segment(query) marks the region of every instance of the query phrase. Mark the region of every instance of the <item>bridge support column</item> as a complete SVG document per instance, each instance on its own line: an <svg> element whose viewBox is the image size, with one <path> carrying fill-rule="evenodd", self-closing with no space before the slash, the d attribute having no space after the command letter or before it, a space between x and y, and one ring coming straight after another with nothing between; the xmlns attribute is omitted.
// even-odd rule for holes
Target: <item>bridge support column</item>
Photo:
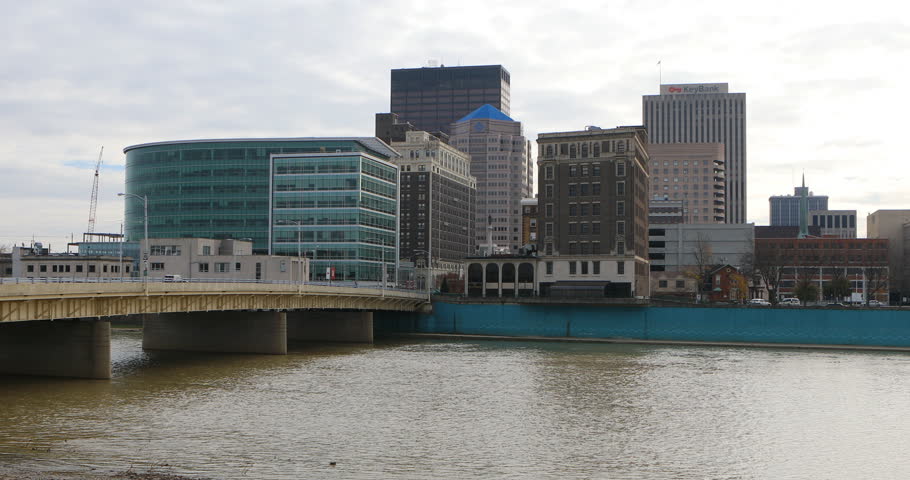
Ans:
<svg viewBox="0 0 910 480"><path fill-rule="evenodd" d="M373 343L373 312L353 311L295 311L288 313L288 339L299 341L355 342L362 343Z"/></svg>
<svg viewBox="0 0 910 480"><path fill-rule="evenodd" d="M216 312L167 313L146 316L143 328L143 349L233 353L276 354L287 354L287 322L285 313L274 311L220 311Z"/></svg>
<svg viewBox="0 0 910 480"><path fill-rule="evenodd" d="M13 322L0 324L0 374L49 376L100 379L111 379L110 344L110 322L92 319L68 320Z"/></svg>

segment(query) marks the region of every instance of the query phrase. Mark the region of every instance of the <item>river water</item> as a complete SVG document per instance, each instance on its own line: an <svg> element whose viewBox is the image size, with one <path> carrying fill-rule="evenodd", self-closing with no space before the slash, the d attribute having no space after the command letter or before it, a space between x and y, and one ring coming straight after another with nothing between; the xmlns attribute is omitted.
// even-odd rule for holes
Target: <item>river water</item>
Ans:
<svg viewBox="0 0 910 480"><path fill-rule="evenodd" d="M910 474L910 354L866 352L562 343L438 340L385 341L370 345L296 345L287 356L223 355L141 351L141 331L115 331L112 341L114 379L107 381L65 380L0 377L0 464L37 472L125 471L169 473L212 478L269 479L328 478L524 478L828 479L907 478Z"/></svg>

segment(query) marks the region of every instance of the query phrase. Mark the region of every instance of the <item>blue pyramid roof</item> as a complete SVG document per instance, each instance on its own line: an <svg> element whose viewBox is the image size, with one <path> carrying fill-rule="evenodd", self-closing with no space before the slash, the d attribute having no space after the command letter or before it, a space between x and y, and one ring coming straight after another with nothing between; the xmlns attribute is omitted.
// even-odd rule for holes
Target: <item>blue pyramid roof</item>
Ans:
<svg viewBox="0 0 910 480"><path fill-rule="evenodd" d="M455 122L456 123L477 119L486 119L507 121L514 122L514 120L495 107L489 104L485 104L472 112Z"/></svg>

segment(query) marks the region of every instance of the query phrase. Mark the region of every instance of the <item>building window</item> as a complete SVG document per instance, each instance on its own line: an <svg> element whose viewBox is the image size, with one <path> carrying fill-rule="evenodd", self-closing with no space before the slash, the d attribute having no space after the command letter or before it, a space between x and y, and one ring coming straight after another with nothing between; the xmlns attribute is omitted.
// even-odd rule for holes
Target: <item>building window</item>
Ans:
<svg viewBox="0 0 910 480"><path fill-rule="evenodd" d="M600 155L600 144L597 142L596 142L592 145L593 153L593 157L599 157Z"/></svg>
<svg viewBox="0 0 910 480"><path fill-rule="evenodd" d="M596 242L592 242L592 254L600 254L600 242L598 241L594 241Z"/></svg>
<svg viewBox="0 0 910 480"><path fill-rule="evenodd" d="M592 215L597 216L601 215L601 204L598 202L594 202L596 203L592 203Z"/></svg>
<svg viewBox="0 0 910 480"><path fill-rule="evenodd" d="M596 163L592 165L592 176L600 176L601 168L600 163Z"/></svg>
<svg viewBox="0 0 910 480"><path fill-rule="evenodd" d="M625 182L623 181L618 181L616 184L616 195L620 196L624 196L625 194Z"/></svg>
<svg viewBox="0 0 910 480"><path fill-rule="evenodd" d="M577 155L577 147L575 144L571 144L569 148L569 157L574 159Z"/></svg>
<svg viewBox="0 0 910 480"><path fill-rule="evenodd" d="M81 265L76 265L76 273L82 273L84 268L84 266L80 264Z"/></svg>
<svg viewBox="0 0 910 480"><path fill-rule="evenodd" d="M553 263L552 261L549 261L545 262L545 272L548 276L553 274Z"/></svg>
<svg viewBox="0 0 910 480"><path fill-rule="evenodd" d="M625 229L625 221L617 221L616 226L616 234L619 235L624 235L626 234Z"/></svg>
<svg viewBox="0 0 910 480"><path fill-rule="evenodd" d="M88 265L88 273L95 273L96 271L96 265Z"/></svg>
<svg viewBox="0 0 910 480"><path fill-rule="evenodd" d="M581 196L585 196L589 195L589 184L585 183L580 185L580 194Z"/></svg>
<svg viewBox="0 0 910 480"><path fill-rule="evenodd" d="M181 251L179 246L175 245L152 245L150 248L150 256L181 256Z"/></svg>
<svg viewBox="0 0 910 480"><path fill-rule="evenodd" d="M592 272L595 276L600 274L600 261L593 261L592 264Z"/></svg>
<svg viewBox="0 0 910 480"><path fill-rule="evenodd" d="M27 268L27 272L34 272L34 265L28 265Z"/></svg>
<svg viewBox="0 0 910 480"><path fill-rule="evenodd" d="M548 145L546 148L546 156L548 157L552 157L554 152L553 146L552 145Z"/></svg>
<svg viewBox="0 0 910 480"><path fill-rule="evenodd" d="M546 204L545 207L545 216L548 217L553 217L553 204Z"/></svg>
<svg viewBox="0 0 910 480"><path fill-rule="evenodd" d="M581 263L580 261L581 269L581 274L583 275L587 275L588 273L588 262L584 261L582 261Z"/></svg>
<svg viewBox="0 0 910 480"><path fill-rule="evenodd" d="M203 273L208 273L209 271L209 264L207 263L199 263L198 266L198 272Z"/></svg>
<svg viewBox="0 0 910 480"><path fill-rule="evenodd" d="M45 265L40 265L39 270L41 272L47 273L47 266Z"/></svg>
<svg viewBox="0 0 910 480"><path fill-rule="evenodd" d="M553 244L548 242L548 243L545 244L545 254L548 255L552 255L553 253Z"/></svg>
<svg viewBox="0 0 910 480"><path fill-rule="evenodd" d="M577 223L573 222L570 222L568 226L568 234L571 235L575 235L577 232Z"/></svg>
<svg viewBox="0 0 910 480"><path fill-rule="evenodd" d="M616 215L619 216L624 216L625 214L625 202L623 201L618 201L616 204Z"/></svg>
<svg viewBox="0 0 910 480"><path fill-rule="evenodd" d="M668 281L666 280L659 280L658 283L659 288L667 288L668 286Z"/></svg>
<svg viewBox="0 0 910 480"><path fill-rule="evenodd" d="M616 246L617 254L620 255L625 255L625 242L621 240L616 242Z"/></svg>
<svg viewBox="0 0 910 480"><path fill-rule="evenodd" d="M624 177L626 174L626 167L625 162L621 161L616 163L616 176L619 177Z"/></svg>
<svg viewBox="0 0 910 480"><path fill-rule="evenodd" d="M576 177L578 174L578 167L575 165L570 165L569 168L569 177Z"/></svg>
<svg viewBox="0 0 910 480"><path fill-rule="evenodd" d="M585 222L580 224L580 232L583 236L584 235L589 233L589 223Z"/></svg>
<svg viewBox="0 0 910 480"><path fill-rule="evenodd" d="M215 264L216 268L216 272L219 273L225 273L229 272L229 263L217 263Z"/></svg>
<svg viewBox="0 0 910 480"><path fill-rule="evenodd" d="M594 183L592 186L592 195L600 195L601 193L601 184L599 183Z"/></svg>
<svg viewBox="0 0 910 480"><path fill-rule="evenodd" d="M545 167L545 179L548 180L553 180L554 167L551 165L549 165ZM548 150L551 154L553 148L549 145Z"/></svg>
<svg viewBox="0 0 910 480"><path fill-rule="evenodd" d="M676 288L680 289L685 288L685 281L683 280L676 280Z"/></svg>
<svg viewBox="0 0 910 480"><path fill-rule="evenodd" d="M552 184L549 184L545 185L545 197L549 198L553 197L553 192L554 192Z"/></svg>
<svg viewBox="0 0 910 480"><path fill-rule="evenodd" d="M202 249L202 255L205 256L210 256L211 254L211 246L203 246Z"/></svg>
<svg viewBox="0 0 910 480"><path fill-rule="evenodd" d="M103 273L107 273L108 271L108 267L106 264L102 266L103 272Z"/></svg>
<svg viewBox="0 0 910 480"><path fill-rule="evenodd" d="M617 274L620 275L624 275L625 273L625 263L621 261L617 262Z"/></svg>
<svg viewBox="0 0 910 480"><path fill-rule="evenodd" d="M547 237L553 236L554 224L551 222L547 222L545 225L545 236L549 236Z"/></svg>
<svg viewBox="0 0 910 480"><path fill-rule="evenodd" d="M582 176L588 176L589 174L589 169L590 171L589 165L586 164L581 166L581 172Z"/></svg>
<svg viewBox="0 0 910 480"><path fill-rule="evenodd" d="M577 216L578 211L578 207L576 203L570 203L569 206L569 216Z"/></svg>
<svg viewBox="0 0 910 480"><path fill-rule="evenodd" d="M166 268L165 267L163 262L151 262L149 265L150 270L153 271L162 271Z"/></svg>
<svg viewBox="0 0 910 480"><path fill-rule="evenodd" d="M592 234L600 234L601 232L601 223L599 222L593 222L592 225Z"/></svg>
<svg viewBox="0 0 910 480"><path fill-rule="evenodd" d="M568 196L572 197L577 196L577 190L578 192L577 185L575 184L570 184L568 187Z"/></svg>
<svg viewBox="0 0 910 480"><path fill-rule="evenodd" d="M582 203L580 206L580 215L583 216L589 216L590 204L586 203Z"/></svg>
<svg viewBox="0 0 910 480"><path fill-rule="evenodd" d="M575 261L570 261L569 263L568 261L569 267L569 274L574 276L577 272L577 266Z"/></svg>

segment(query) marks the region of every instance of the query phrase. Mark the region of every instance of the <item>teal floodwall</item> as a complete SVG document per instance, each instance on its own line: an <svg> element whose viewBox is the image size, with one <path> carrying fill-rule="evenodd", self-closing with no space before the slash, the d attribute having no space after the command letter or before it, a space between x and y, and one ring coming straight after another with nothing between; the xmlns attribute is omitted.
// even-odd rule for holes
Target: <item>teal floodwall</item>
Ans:
<svg viewBox="0 0 910 480"><path fill-rule="evenodd" d="M679 307L510 304L471 304L434 302L432 314L406 314L391 312L375 312L374 329L378 334L403 333L423 333L550 337L729 342L883 346L910 347L910 310L880 309L781 308L757 307Z"/></svg>

